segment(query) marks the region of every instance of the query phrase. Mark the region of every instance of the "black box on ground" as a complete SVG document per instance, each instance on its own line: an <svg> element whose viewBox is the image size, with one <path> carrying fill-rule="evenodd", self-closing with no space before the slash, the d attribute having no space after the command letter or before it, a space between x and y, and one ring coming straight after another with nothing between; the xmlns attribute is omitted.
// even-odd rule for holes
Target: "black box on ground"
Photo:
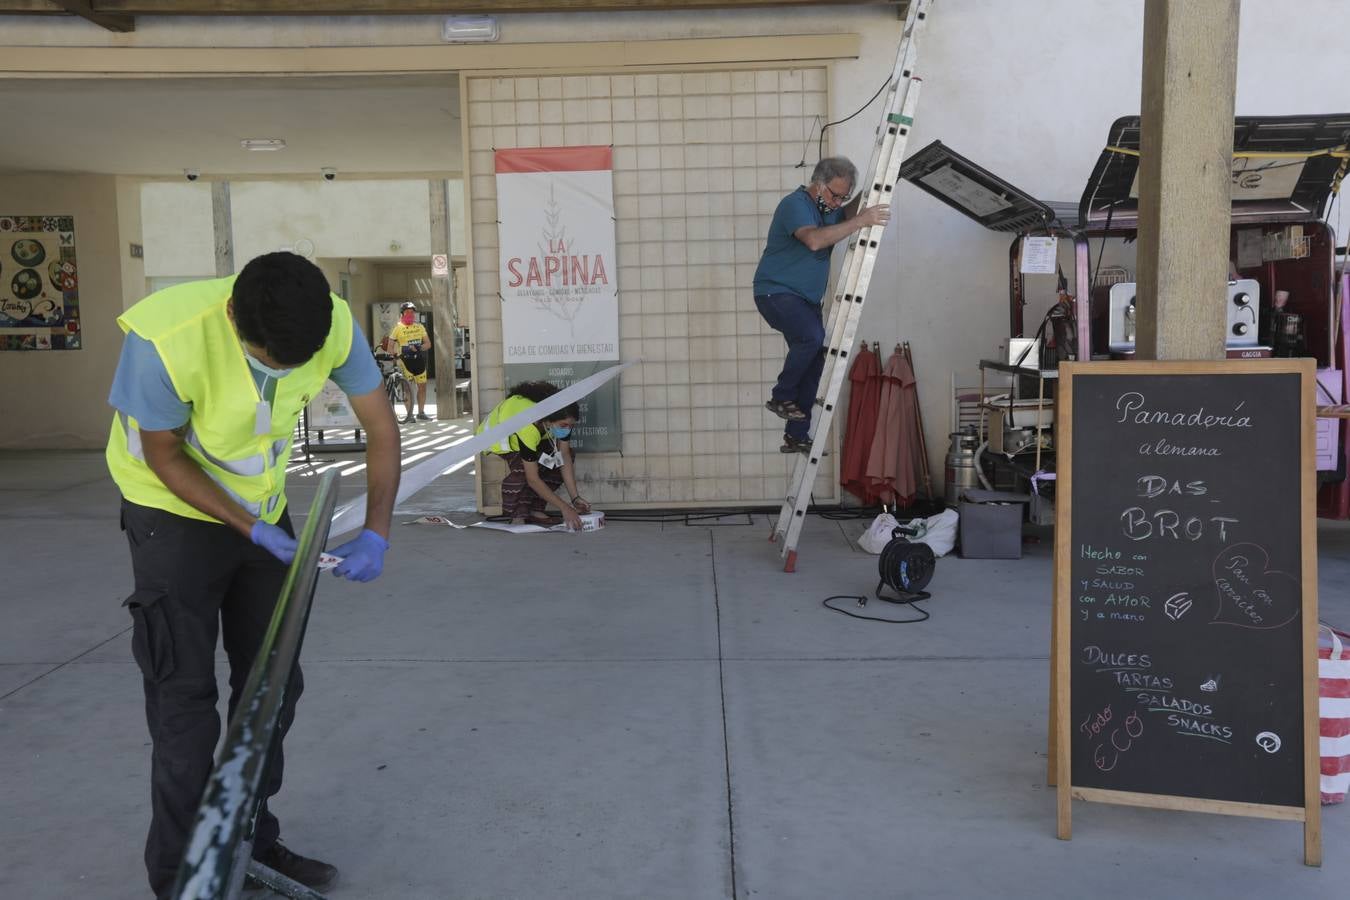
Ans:
<svg viewBox="0 0 1350 900"><path fill-rule="evenodd" d="M999 491L976 490L972 489L963 494L959 509L960 557L965 558L994 559L1016 559L1022 556L1021 531L1025 508L1031 498L1027 494Z"/></svg>

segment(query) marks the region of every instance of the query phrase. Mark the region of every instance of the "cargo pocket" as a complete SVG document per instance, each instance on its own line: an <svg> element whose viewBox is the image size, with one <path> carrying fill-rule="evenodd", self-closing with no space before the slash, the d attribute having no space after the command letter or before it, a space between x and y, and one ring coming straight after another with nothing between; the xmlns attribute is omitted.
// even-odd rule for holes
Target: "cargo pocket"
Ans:
<svg viewBox="0 0 1350 900"><path fill-rule="evenodd" d="M155 536L159 526L160 517L166 514L158 510L133 505L123 500L120 513L120 527L127 537L133 551L138 549ZM130 599L125 605L130 606Z"/></svg>
<svg viewBox="0 0 1350 900"><path fill-rule="evenodd" d="M175 666L173 638L163 603L164 594L158 591L136 590L124 603L133 618L133 630L132 649L134 658L146 679L154 683L162 682L173 673Z"/></svg>

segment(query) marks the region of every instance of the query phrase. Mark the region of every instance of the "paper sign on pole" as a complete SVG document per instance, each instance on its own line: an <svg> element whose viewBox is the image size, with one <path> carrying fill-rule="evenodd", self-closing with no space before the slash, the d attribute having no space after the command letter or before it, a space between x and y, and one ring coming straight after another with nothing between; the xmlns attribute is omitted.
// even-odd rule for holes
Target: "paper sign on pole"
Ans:
<svg viewBox="0 0 1350 900"><path fill-rule="evenodd" d="M1020 272L1026 274L1055 274L1057 270L1057 237L1032 236L1024 239L1022 243L1021 262Z"/></svg>

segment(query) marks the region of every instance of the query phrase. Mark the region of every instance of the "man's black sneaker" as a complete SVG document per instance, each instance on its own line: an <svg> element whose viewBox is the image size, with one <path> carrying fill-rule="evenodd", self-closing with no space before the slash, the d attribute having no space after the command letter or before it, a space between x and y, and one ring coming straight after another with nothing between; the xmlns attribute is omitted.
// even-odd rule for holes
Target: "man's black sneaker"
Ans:
<svg viewBox="0 0 1350 900"><path fill-rule="evenodd" d="M419 412L416 417L418 421L431 421L431 417L423 412Z"/></svg>
<svg viewBox="0 0 1350 900"><path fill-rule="evenodd" d="M337 868L325 862L299 856L279 842L260 855L255 855L255 860L292 880L319 892L334 885L338 876Z"/></svg>
<svg viewBox="0 0 1350 900"><path fill-rule="evenodd" d="M404 424L410 424L415 422L415 417L411 414L409 414L400 420Z"/></svg>
<svg viewBox="0 0 1350 900"><path fill-rule="evenodd" d="M790 400L780 401L771 399L764 404L767 409L782 418L789 421L802 421L807 419L807 414L800 409L796 403Z"/></svg>
<svg viewBox="0 0 1350 900"><path fill-rule="evenodd" d="M780 448L780 452L785 454L797 452L804 454L809 454L811 447L811 441L799 439L789 435L785 434L783 439L784 443Z"/></svg>

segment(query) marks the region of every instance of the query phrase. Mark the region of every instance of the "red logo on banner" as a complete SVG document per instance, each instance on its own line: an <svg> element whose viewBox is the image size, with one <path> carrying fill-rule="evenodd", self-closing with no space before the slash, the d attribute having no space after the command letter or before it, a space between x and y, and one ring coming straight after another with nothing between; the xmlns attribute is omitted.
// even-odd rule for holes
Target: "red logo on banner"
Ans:
<svg viewBox="0 0 1350 900"><path fill-rule="evenodd" d="M514 257L507 261L507 268L511 276L508 281L508 287L535 286L546 287L580 285L609 284L602 255L570 255L564 240L549 240L549 255L529 257L528 261L521 257ZM525 270L522 275L522 265Z"/></svg>

